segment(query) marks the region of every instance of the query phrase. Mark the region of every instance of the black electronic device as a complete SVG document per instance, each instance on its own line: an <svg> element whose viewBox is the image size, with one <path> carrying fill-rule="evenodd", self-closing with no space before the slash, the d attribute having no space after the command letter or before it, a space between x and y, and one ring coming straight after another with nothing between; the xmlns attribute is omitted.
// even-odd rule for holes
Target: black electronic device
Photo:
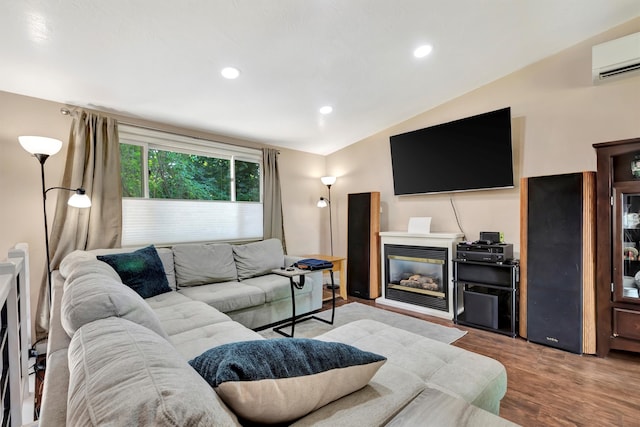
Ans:
<svg viewBox="0 0 640 427"><path fill-rule="evenodd" d="M462 242L457 244L456 249L457 254L456 257L460 260L495 263L502 263L510 261L513 257L513 245L508 243L487 243L479 241L474 242Z"/></svg>
<svg viewBox="0 0 640 427"><path fill-rule="evenodd" d="M510 107L501 109L389 137L390 145L395 195L403 195L506 188L513 188L513 169Z"/></svg>
<svg viewBox="0 0 640 427"><path fill-rule="evenodd" d="M485 242L489 244L496 243L501 243L502 241L502 233L500 232L480 232L480 236L479 240Z"/></svg>

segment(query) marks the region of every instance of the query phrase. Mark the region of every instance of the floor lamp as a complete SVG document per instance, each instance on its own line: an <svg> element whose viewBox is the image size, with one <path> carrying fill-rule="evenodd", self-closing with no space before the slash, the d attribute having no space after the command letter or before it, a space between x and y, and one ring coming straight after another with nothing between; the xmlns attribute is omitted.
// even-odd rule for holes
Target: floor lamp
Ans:
<svg viewBox="0 0 640 427"><path fill-rule="evenodd" d="M333 240L332 221L331 196L331 187L336 181L336 177L332 176L325 176L320 178L322 183L327 186L328 190L328 198L321 197L317 204L318 207L323 208L329 206L329 214L330 236L330 253L332 257L334 256L333 247ZM334 284L333 287L334 289L338 289L339 285ZM331 284L327 287L331 288Z"/></svg>
<svg viewBox="0 0 640 427"><path fill-rule="evenodd" d="M332 221L331 196L331 187L336 181L336 177L332 176L325 176L320 178L322 183L327 186L328 190L328 198L321 197L317 204L318 207L323 208L328 206L329 208L330 235L330 248L331 252L330 253L332 257L334 255L333 248L333 242Z"/></svg>
<svg viewBox="0 0 640 427"><path fill-rule="evenodd" d="M59 152L62 146L62 141L55 139L46 137L34 136L19 136L20 145L28 152L34 156L39 161L41 168L42 193L45 235L46 254L47 282L49 293L49 299L51 302L52 294L52 288L49 247L49 240L48 225L46 209L46 195L51 190L62 190L76 193L69 198L68 204L73 207L82 208L87 208L91 206L91 201L83 188L74 189L63 187L51 187L47 189L45 186L44 164L49 157Z"/></svg>

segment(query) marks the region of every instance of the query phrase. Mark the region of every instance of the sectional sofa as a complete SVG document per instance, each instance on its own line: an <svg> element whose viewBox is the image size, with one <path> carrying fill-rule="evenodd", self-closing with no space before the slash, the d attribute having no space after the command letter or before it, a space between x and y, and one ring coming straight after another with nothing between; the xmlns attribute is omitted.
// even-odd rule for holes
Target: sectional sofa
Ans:
<svg viewBox="0 0 640 427"><path fill-rule="evenodd" d="M382 425L402 419L409 404L429 392L454 401L455 405L438 405L438 398L420 402L420 409L454 421L456 425L511 425L497 416L506 388L506 372L502 364L492 359L368 319L346 324L312 340L278 339L279 344L312 346L302 362L321 365L326 361L316 361L328 346L337 351L353 351L376 360L323 368L311 375L232 383L232 394L215 389L195 369L195 361L213 351L235 350L238 359L268 359L277 369L298 363L287 352L267 358L267 347L277 341L263 339L254 329L287 317L286 298L291 302L288 279L270 273L277 252L282 267L296 260L285 256L278 241L267 241L223 248L216 245L177 245L170 249L76 251L65 258L54 277L52 313L40 424L44 426L84 425L251 425L262 420L300 426ZM140 252L153 258L168 287L137 283L128 274L140 268L149 269L153 262L139 259ZM317 308L315 292L321 292L321 278L312 274L304 289L296 289L296 303L302 312ZM230 248L236 269L236 281L225 272ZM244 400L239 402L230 397L234 392ZM429 418L419 420L421 425L429 425ZM155 274L144 272L143 281ZM210 282L217 273L217 283Z"/></svg>

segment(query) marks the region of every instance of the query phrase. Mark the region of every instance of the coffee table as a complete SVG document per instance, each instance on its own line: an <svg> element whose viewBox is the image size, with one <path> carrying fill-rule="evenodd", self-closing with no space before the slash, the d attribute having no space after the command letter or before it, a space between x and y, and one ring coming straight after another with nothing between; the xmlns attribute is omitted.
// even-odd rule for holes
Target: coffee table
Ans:
<svg viewBox="0 0 640 427"><path fill-rule="evenodd" d="M289 278L291 291L292 305L292 317L288 322L273 328L274 331L286 337L294 337L296 323L312 319L318 320L325 323L333 325L335 313L335 288L332 268L312 270L302 269L292 267L284 269L273 269L272 273ZM332 309L331 320L326 320L313 315L307 316L309 313L304 314L298 319L296 318L295 293L295 289L302 289L305 284L305 276L310 273L328 270L331 278L332 300ZM291 333L289 334L281 330L291 326Z"/></svg>

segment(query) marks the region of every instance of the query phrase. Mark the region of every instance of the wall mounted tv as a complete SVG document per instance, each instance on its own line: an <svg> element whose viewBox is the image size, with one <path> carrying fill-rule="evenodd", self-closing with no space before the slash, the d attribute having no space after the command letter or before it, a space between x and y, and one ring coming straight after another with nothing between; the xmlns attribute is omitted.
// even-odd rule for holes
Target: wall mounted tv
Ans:
<svg viewBox="0 0 640 427"><path fill-rule="evenodd" d="M513 175L510 107L473 116L390 137L390 143L395 195L425 194L430 193L481 190L513 187Z"/></svg>

